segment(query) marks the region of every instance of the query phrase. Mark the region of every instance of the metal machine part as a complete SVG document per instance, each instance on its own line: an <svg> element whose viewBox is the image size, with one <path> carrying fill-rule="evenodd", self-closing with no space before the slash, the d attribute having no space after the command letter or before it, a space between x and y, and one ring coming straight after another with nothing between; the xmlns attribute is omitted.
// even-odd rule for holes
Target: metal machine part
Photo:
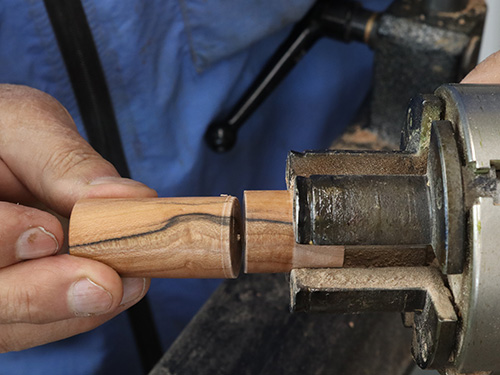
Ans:
<svg viewBox="0 0 500 375"><path fill-rule="evenodd" d="M405 111L409 100L417 93L432 93L439 85L449 82L458 82L476 65L480 44L480 40L486 13L486 6L484 0L415 0L396 0L378 19L377 40L372 44L375 54L374 61L373 86L370 107L369 126L383 138L397 144L401 125L404 121Z"/></svg>
<svg viewBox="0 0 500 375"><path fill-rule="evenodd" d="M269 60L255 80L229 114L215 120L207 129L205 138L209 146L217 152L229 151L236 143L238 130L259 106L273 91L301 59L320 38L326 37L346 42L357 41L367 44L375 52L373 84L370 106L369 127L379 133L383 139L397 143L399 131L407 103L415 92L431 92L442 83L458 81L473 68L477 60L486 11L485 0L395 0L386 11L380 14L363 8L354 1L317 0L313 7L295 27Z"/></svg>
<svg viewBox="0 0 500 375"><path fill-rule="evenodd" d="M500 85L464 85L450 84L439 87L433 95L418 96L411 101L403 134L401 152L357 152L341 151L290 153L288 161L288 185L294 195L294 227L297 243L320 245L342 245L346 247L346 258L352 249L358 249L358 257L373 246L399 257L404 253L401 249L428 249L434 256L421 258L420 267L395 267L389 262L372 262L365 268L324 269L314 270L298 269L291 272L291 304L294 311L350 312L397 311L404 313L406 324L413 327L412 351L417 364L423 368L435 368L446 374L500 371L500 317L496 312L500 310L500 269L498 265L500 252L495 230L500 225L499 180L497 169L500 165L500 129L497 118L500 105Z"/></svg>

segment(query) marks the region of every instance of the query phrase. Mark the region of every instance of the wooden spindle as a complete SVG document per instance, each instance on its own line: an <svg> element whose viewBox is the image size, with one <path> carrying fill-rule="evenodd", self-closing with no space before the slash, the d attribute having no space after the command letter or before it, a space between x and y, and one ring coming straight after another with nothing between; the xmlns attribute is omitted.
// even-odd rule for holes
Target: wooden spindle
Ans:
<svg viewBox="0 0 500 375"><path fill-rule="evenodd" d="M204 278L234 278L238 275L241 263L241 214L238 199L228 196L216 197L164 198L142 199L87 199L77 202L71 215L69 233L70 254L97 260L114 268L121 276L136 277Z"/></svg>

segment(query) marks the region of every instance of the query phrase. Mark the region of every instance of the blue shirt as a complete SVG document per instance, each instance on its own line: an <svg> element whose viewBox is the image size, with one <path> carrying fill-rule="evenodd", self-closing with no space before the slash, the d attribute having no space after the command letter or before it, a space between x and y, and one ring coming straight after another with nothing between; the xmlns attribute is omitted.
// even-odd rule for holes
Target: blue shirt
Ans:
<svg viewBox="0 0 500 375"><path fill-rule="evenodd" d="M161 196L181 196L230 194L241 197L243 190L285 188L285 161L288 150L326 148L352 118L366 95L370 84L372 54L366 46L354 43L349 45L327 39L319 41L278 88L241 129L235 149L225 154L215 154L204 144L203 135L211 120L230 109L256 76L268 58L287 35L293 22L300 18L312 4L312 0L210 0L82 0L104 69L132 177L156 189ZM28 0L3 0L0 4L0 82L30 85L53 95L70 111L81 133L85 134L72 88L42 1ZM0 374L80 374L141 373L140 364L126 315L121 315L91 332L30 350L0 355ZM153 280L149 295L164 350L168 347L220 281L213 280ZM368 6L381 8L388 0L366 1Z"/></svg>

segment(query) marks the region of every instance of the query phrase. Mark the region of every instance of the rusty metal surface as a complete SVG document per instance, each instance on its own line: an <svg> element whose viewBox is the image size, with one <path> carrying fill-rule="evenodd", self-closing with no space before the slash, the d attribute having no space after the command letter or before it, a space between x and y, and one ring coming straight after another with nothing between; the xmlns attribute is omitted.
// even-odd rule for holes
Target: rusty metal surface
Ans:
<svg viewBox="0 0 500 375"><path fill-rule="evenodd" d="M295 230L297 242L304 244L327 245L430 245L431 234L430 217L426 177L418 175L389 175L383 176L349 175L338 176L312 176L308 178L297 177L294 192L297 196L296 203L296 220L298 220Z"/></svg>
<svg viewBox="0 0 500 375"><path fill-rule="evenodd" d="M346 246L369 245L393 247L396 255L405 256L397 247L403 246L422 247L431 246L444 274L462 273L464 258L465 199L462 184L462 171L459 148L457 144L458 134L449 121L438 120L444 113L441 100L431 95L417 97L410 108L402 152L390 152L338 151L295 153L289 155L289 185L294 195L294 231L297 242L306 245L329 245ZM406 168L391 163L397 160L419 162L419 169L417 174L408 173L414 168ZM344 163L357 158L366 160L364 164ZM354 259L359 262L362 252L357 248L357 255ZM379 260L371 265L384 266ZM394 172L385 168L394 166ZM477 181L474 176L467 181ZM426 160L427 166L420 166ZM329 170L325 165L333 166Z"/></svg>

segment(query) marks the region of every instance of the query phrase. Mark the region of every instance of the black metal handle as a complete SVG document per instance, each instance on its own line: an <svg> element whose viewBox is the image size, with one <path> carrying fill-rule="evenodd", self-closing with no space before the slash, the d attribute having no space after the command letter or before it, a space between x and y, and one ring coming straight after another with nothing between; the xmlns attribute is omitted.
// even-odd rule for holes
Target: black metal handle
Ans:
<svg viewBox="0 0 500 375"><path fill-rule="evenodd" d="M218 152L224 152L230 150L236 142L238 130L259 106L289 73L319 38L326 36L348 42L352 40L368 42L376 13L363 9L358 3L350 2L342 2L327 0L318 0L310 10L296 25L288 37L279 47L269 60L255 80L225 119L211 123L205 134L205 140L212 149Z"/></svg>

